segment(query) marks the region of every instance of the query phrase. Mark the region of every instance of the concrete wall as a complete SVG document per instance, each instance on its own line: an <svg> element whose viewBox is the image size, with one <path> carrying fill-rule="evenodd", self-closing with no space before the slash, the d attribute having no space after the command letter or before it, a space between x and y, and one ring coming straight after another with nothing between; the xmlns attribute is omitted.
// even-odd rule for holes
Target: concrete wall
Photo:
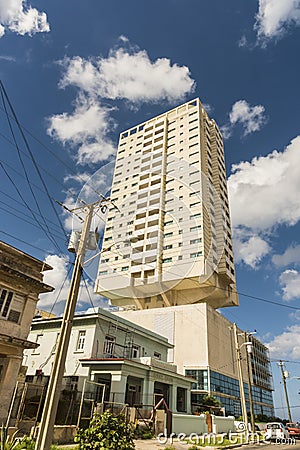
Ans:
<svg viewBox="0 0 300 450"><path fill-rule="evenodd" d="M170 342L175 345L174 349L169 350L168 355L168 361L177 365L179 373L184 374L186 369L205 369L209 366L211 370L219 372L231 377L237 378L236 357L236 352L234 344L233 334L230 328L233 324L219 312L205 303L200 304L151 309L139 311L121 311L114 313L144 327L154 331L168 338ZM246 365L242 360L244 380L246 381ZM243 336L239 336L239 346L244 342ZM242 347L242 353L246 349Z"/></svg>
<svg viewBox="0 0 300 450"><path fill-rule="evenodd" d="M206 416L199 416L179 414L172 414L172 432L176 434L185 433L186 435L190 435L192 433L200 434L207 433Z"/></svg>
<svg viewBox="0 0 300 450"><path fill-rule="evenodd" d="M208 433L208 428L206 422L206 416L204 415L197 416L193 415L173 414L172 417L172 432L176 434L183 433L187 435L194 433L199 434ZM214 434L227 433L230 431L235 431L234 417L211 416L212 418L213 432Z"/></svg>
<svg viewBox="0 0 300 450"><path fill-rule="evenodd" d="M230 431L235 431L235 424L234 426L235 418L233 417L232 417L212 416L212 420L213 430L214 433L227 433Z"/></svg>
<svg viewBox="0 0 300 450"><path fill-rule="evenodd" d="M207 335L209 359L209 364L212 371L220 372L227 376L234 378L238 377L236 358L237 357L232 327L232 323L219 312L211 308L207 308L207 327L209 331ZM243 358L242 361L242 371L245 383L247 381L247 370L245 356L246 349L244 345L241 349ZM239 346L244 342L244 336L238 335ZM241 332L238 328L238 334Z"/></svg>
<svg viewBox="0 0 300 450"><path fill-rule="evenodd" d="M51 368L53 363L55 347L60 329L60 320L56 323L47 325L41 324L41 326L34 326L29 335L29 340L36 342L38 334L39 336L38 342L40 345L37 349L24 351L24 357L23 364L28 366L27 375L35 375L36 370L43 364L42 370L46 376L50 375ZM95 324L87 323L83 326L80 324L74 326L71 333L70 341L66 363L66 369L64 373L81 376L88 376L88 369L84 368L80 365L79 359L92 357L92 347L94 339L95 328ZM80 330L85 330L86 332L85 344L83 350L77 350L78 335Z"/></svg>
<svg viewBox="0 0 300 450"><path fill-rule="evenodd" d="M176 364L178 368L178 373L184 374L185 369L201 368L206 368L209 363L208 347L207 336L208 332L207 325L207 304L203 304L179 306L175 307L144 310L142 311L120 311L115 314L132 321L144 327L154 331L168 338L170 342L175 345L174 349L169 350L168 355L168 361Z"/></svg>

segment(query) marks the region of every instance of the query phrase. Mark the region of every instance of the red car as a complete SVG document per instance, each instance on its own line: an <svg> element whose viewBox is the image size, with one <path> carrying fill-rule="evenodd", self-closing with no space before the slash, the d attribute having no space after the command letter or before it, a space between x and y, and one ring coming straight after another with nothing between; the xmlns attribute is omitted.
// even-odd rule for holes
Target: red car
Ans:
<svg viewBox="0 0 300 450"><path fill-rule="evenodd" d="M299 423L291 423L293 422L285 424L288 432L289 432L290 437L299 438L300 438L300 427Z"/></svg>

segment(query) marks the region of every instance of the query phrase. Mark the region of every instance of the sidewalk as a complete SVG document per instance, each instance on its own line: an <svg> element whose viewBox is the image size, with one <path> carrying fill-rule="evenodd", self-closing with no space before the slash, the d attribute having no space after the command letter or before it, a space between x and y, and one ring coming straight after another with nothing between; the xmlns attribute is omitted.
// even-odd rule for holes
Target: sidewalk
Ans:
<svg viewBox="0 0 300 450"><path fill-rule="evenodd" d="M176 438L174 438L174 443L173 441L172 445L169 439L166 443L159 443L156 437L155 439L147 440L135 440L136 448L136 450L159 450L159 449L163 450L167 447L173 446L171 447L177 450L188 450L191 445L183 442L178 442ZM206 449L208 450L207 446Z"/></svg>

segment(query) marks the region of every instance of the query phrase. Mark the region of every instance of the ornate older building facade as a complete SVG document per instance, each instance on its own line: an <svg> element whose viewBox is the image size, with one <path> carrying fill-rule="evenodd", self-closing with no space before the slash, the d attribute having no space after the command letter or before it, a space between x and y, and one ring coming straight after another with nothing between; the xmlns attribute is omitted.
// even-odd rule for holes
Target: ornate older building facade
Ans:
<svg viewBox="0 0 300 450"><path fill-rule="evenodd" d="M27 340L39 295L41 293L50 292L54 289L43 282L43 278L42 271L51 270L50 266L27 254L1 241L0 242L0 396L1 400L0 405L0 422L5 424L13 393L18 377L22 377L23 370L21 365L23 356L23 350L37 347L36 343Z"/></svg>

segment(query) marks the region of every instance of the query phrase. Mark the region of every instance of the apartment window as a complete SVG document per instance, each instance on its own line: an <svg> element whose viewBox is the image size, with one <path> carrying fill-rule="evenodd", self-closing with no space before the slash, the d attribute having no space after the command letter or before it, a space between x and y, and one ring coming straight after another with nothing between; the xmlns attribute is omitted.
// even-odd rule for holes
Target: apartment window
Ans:
<svg viewBox="0 0 300 450"><path fill-rule="evenodd" d="M129 266L125 266L121 268L122 273L124 271L128 271L129 270Z"/></svg>
<svg viewBox="0 0 300 450"><path fill-rule="evenodd" d="M12 292L5 289L0 289L0 318L16 323L18 323L23 309L24 303L24 299L21 295Z"/></svg>
<svg viewBox="0 0 300 450"><path fill-rule="evenodd" d="M164 235L164 239L165 238L173 236L173 232L168 232L170 233L165 233Z"/></svg>
<svg viewBox="0 0 300 450"><path fill-rule="evenodd" d="M84 330L80 330L78 333L78 337L77 342L76 351L83 351L85 343L86 333L86 331Z"/></svg>
<svg viewBox="0 0 300 450"><path fill-rule="evenodd" d="M108 272L106 269L105 271L101 271L99 272L99 276L106 275L108 274Z"/></svg>
<svg viewBox="0 0 300 450"><path fill-rule="evenodd" d="M131 350L131 358L138 358L140 355L140 347L139 345L133 344Z"/></svg>
<svg viewBox="0 0 300 450"><path fill-rule="evenodd" d="M116 338L112 336L106 335L104 343L104 347L103 352L105 355L113 356L114 354L115 344Z"/></svg>
<svg viewBox="0 0 300 450"><path fill-rule="evenodd" d="M179 387L177 387L177 397L176 408L178 412L186 412L187 410L187 390L183 388Z"/></svg>
<svg viewBox="0 0 300 450"><path fill-rule="evenodd" d="M40 342L43 336L43 334L37 334L35 339L35 343L40 345ZM40 354L39 348L35 348L32 353L33 354ZM55 349L56 344L55 342L54 351Z"/></svg>
<svg viewBox="0 0 300 450"><path fill-rule="evenodd" d="M196 206L201 204L200 200L199 202L197 202L190 204L190 208L192 208Z"/></svg>
<svg viewBox="0 0 300 450"><path fill-rule="evenodd" d="M153 356L155 356L153 357L160 360L161 358L161 353L158 352L154 352Z"/></svg>
<svg viewBox="0 0 300 450"><path fill-rule="evenodd" d="M171 245L165 245L163 248L163 250L168 250L173 248L173 245L169 244Z"/></svg>
<svg viewBox="0 0 300 450"><path fill-rule="evenodd" d="M194 244L201 243L202 242L202 238L200 238L196 239L190 240L190 244L193 245Z"/></svg>
<svg viewBox="0 0 300 450"><path fill-rule="evenodd" d="M168 263L172 262L172 257L167 257L169 258L164 258L162 261L163 265L164 263Z"/></svg>
<svg viewBox="0 0 300 450"><path fill-rule="evenodd" d="M202 256L202 251L198 251L200 252L195 252L190 254L190 258L194 258Z"/></svg>
<svg viewBox="0 0 300 450"><path fill-rule="evenodd" d="M196 225L198 226L194 226L190 228L190 232L197 231L195 230L199 230L203 227L200 225Z"/></svg>
<svg viewBox="0 0 300 450"><path fill-rule="evenodd" d="M194 127L190 129L189 128L189 132L191 132L199 128L197 127L199 126L196 126Z"/></svg>

